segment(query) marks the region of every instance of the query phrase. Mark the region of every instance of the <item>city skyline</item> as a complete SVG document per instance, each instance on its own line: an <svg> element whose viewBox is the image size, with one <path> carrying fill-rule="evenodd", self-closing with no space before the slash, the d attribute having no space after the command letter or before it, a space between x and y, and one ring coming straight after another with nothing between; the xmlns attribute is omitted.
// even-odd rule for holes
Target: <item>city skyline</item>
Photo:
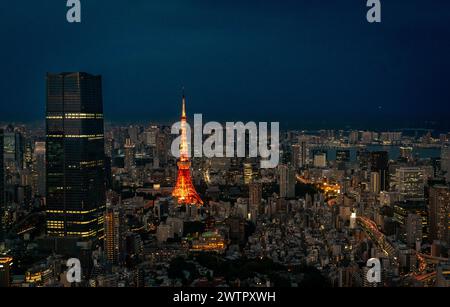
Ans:
<svg viewBox="0 0 450 307"><path fill-rule="evenodd" d="M413 288L450 287L450 73L450 2L414 0L353 0L345 1L281 0L204 0L66 1L44 0L24 4L0 2L0 34L5 42L0 57L5 62L0 89L2 105L0 116L0 288L146 288L146 296L173 303L256 302L278 303L287 301L286 292L296 298L300 292L288 288Z"/></svg>
<svg viewBox="0 0 450 307"><path fill-rule="evenodd" d="M45 143L37 130L9 125L0 130L0 165L4 181L0 180L0 213L5 224L0 224L0 287L69 287L75 284L82 287L259 287L263 284L267 287L450 287L449 253L450 239L450 131L434 137L431 133L408 135L398 132L348 131L322 130L317 133L292 130L277 136L271 134L280 163L266 169L259 165L265 156L238 155L189 157L186 99L183 91L181 99L181 120L177 129L179 133L178 151L174 153L172 128L154 124L104 127L102 76L81 72L47 74L47 94ZM244 137L243 143L250 151L253 135L250 128L230 127L231 132Z"/></svg>
<svg viewBox="0 0 450 307"><path fill-rule="evenodd" d="M30 4L29 10L23 10L21 19L9 14L0 16L7 26L0 29L2 35L9 44L0 54L5 60L4 70L9 77L0 87L4 99L15 105L0 114L0 121L36 121L43 115L45 73L55 71L87 71L104 76L105 98L105 118L112 122L125 122L154 120L169 122L175 119L179 90L184 85L191 100L192 114L200 110L210 120L279 121L281 127L307 129L351 127L356 128L424 128L447 129L448 123L444 114L449 112L448 75L450 45L447 38L449 3L442 0L424 7L418 0L383 3L383 22L375 25L366 22L364 1L309 3L267 1L263 3L248 0L232 5L221 1L192 3L179 0L171 3L151 2L131 3L124 12L119 1L106 6L93 2L83 3L83 23L68 24L60 13L64 8L47 2ZM21 4L11 3L8 10L19 10Z"/></svg>

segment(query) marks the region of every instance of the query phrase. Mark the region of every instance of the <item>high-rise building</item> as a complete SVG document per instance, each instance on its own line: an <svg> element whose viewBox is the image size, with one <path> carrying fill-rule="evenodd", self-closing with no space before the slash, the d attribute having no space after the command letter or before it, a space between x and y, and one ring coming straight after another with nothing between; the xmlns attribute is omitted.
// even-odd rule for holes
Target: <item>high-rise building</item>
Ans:
<svg viewBox="0 0 450 307"><path fill-rule="evenodd" d="M383 191L387 191L389 186L389 165L388 152L384 151L379 151L375 152L371 152L370 157L371 172L378 172L380 176L380 190Z"/></svg>
<svg viewBox="0 0 450 307"><path fill-rule="evenodd" d="M4 131L3 136L4 156L4 160L5 166L18 170L23 168L24 156L24 140L22 134L18 131L11 125L8 125Z"/></svg>
<svg viewBox="0 0 450 307"><path fill-rule="evenodd" d="M413 247L415 246L417 242L421 242L423 238L423 217L418 214L413 214L409 213L407 217L406 224L406 242L408 246Z"/></svg>
<svg viewBox="0 0 450 307"><path fill-rule="evenodd" d="M400 147L400 157L406 160L406 161L410 161L413 160L413 148L411 147Z"/></svg>
<svg viewBox="0 0 450 307"><path fill-rule="evenodd" d="M299 144L293 144L291 147L291 162L292 166L296 169L299 168L300 163L300 159L301 147Z"/></svg>
<svg viewBox="0 0 450 307"><path fill-rule="evenodd" d="M321 153L316 153L314 156L314 167L321 168L325 168L327 164L327 154L323 152L319 152Z"/></svg>
<svg viewBox="0 0 450 307"><path fill-rule="evenodd" d="M4 177L4 160L3 139L3 129L0 129L0 242L4 241L3 240L3 226L2 222L3 218L5 203L5 198Z"/></svg>
<svg viewBox="0 0 450 307"><path fill-rule="evenodd" d="M370 192L377 194L380 193L381 189L381 183L380 174L377 172L371 172L370 179Z"/></svg>
<svg viewBox="0 0 450 307"><path fill-rule="evenodd" d="M252 164L250 163L244 163L243 168L244 166L244 184L250 184L252 182L253 178L253 173Z"/></svg>
<svg viewBox="0 0 450 307"><path fill-rule="evenodd" d="M351 131L349 134L349 136L348 140L350 144L357 144L359 140L359 131Z"/></svg>
<svg viewBox="0 0 450 307"><path fill-rule="evenodd" d="M409 200L407 201L399 201L394 203L393 208L393 220L398 223L399 227L399 234L402 240L406 241L412 248L416 243L417 239L427 239L429 234L429 218L427 204L423 201L419 201L415 200L413 201Z"/></svg>
<svg viewBox="0 0 450 307"><path fill-rule="evenodd" d="M179 204L190 205L195 205L200 206L204 204L200 197L197 193L194 186L192 182L191 173L190 166L191 168L191 163L189 159L189 150L187 136L187 126L186 105L186 101L183 93L182 102L182 108L181 127L180 155L178 163L177 162L178 168L177 181L172 193L172 196L176 198Z"/></svg>
<svg viewBox="0 0 450 307"><path fill-rule="evenodd" d="M46 147L45 142L35 142L35 146L33 156L33 163L32 167L33 171L33 189L34 194L41 196L46 196L46 177L45 172L46 168L45 157L45 153Z"/></svg>
<svg viewBox="0 0 450 307"><path fill-rule="evenodd" d="M419 167L401 167L396 169L394 178L394 182L395 190L401 194L404 200L420 200L424 198L425 174L423 169Z"/></svg>
<svg viewBox="0 0 450 307"><path fill-rule="evenodd" d="M130 126L128 129L128 135L131 141L131 143L136 144L138 142L139 128L138 126Z"/></svg>
<svg viewBox="0 0 450 307"><path fill-rule="evenodd" d="M46 138L47 188L47 232L50 237L70 237L86 240L102 238L104 230L103 223L105 204L104 162L104 136L102 90L101 77L79 72L73 73L47 74L47 109Z"/></svg>
<svg viewBox="0 0 450 307"><path fill-rule="evenodd" d="M25 142L23 160L23 167L26 169L31 169L32 165L33 157L33 145L31 141L32 140L26 140Z"/></svg>
<svg viewBox="0 0 450 307"><path fill-rule="evenodd" d="M430 240L439 240L448 244L450 244L450 188L445 185L437 185L429 187L429 212L430 234Z"/></svg>
<svg viewBox="0 0 450 307"><path fill-rule="evenodd" d="M290 165L279 165L279 175L280 193L280 197L283 198L290 198L295 197L295 186L296 182L295 171Z"/></svg>
<svg viewBox="0 0 450 307"><path fill-rule="evenodd" d="M350 162L350 150L340 149L339 148L336 152L336 162L339 163L345 163Z"/></svg>
<svg viewBox="0 0 450 307"><path fill-rule="evenodd" d="M450 147L442 147L441 152L441 170L444 172L446 180L450 182Z"/></svg>
<svg viewBox="0 0 450 307"><path fill-rule="evenodd" d="M252 206L258 206L261 204L262 196L262 185L259 183L253 183L249 185L249 205Z"/></svg>
<svg viewBox="0 0 450 307"><path fill-rule="evenodd" d="M118 264L122 259L121 254L122 256L124 246L123 245L123 233L122 229L124 221L123 214L122 210L117 206L115 207L107 207L105 215L105 238L104 243L105 253L108 261L113 264Z"/></svg>
<svg viewBox="0 0 450 307"><path fill-rule="evenodd" d="M151 146L156 146L156 143L158 131L158 126L154 125L149 125L151 126L147 128L145 132L145 144Z"/></svg>
<svg viewBox="0 0 450 307"><path fill-rule="evenodd" d="M125 156L124 163L124 168L129 172L133 170L136 165L135 160L135 145L132 143L130 138L127 138L124 147Z"/></svg>
<svg viewBox="0 0 450 307"><path fill-rule="evenodd" d="M303 135L300 135L298 139L299 150L298 165L299 168L305 167L307 164L308 158L307 137Z"/></svg>

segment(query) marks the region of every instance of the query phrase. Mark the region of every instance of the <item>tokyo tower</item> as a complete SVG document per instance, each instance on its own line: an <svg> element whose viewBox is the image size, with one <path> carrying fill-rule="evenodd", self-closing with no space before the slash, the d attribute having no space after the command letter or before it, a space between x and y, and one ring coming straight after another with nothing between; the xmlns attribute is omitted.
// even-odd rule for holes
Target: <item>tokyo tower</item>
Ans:
<svg viewBox="0 0 450 307"><path fill-rule="evenodd" d="M179 160L177 164L178 168L177 181L174 189L172 193L173 197L177 198L178 204L189 205L195 205L200 206L204 204L200 197L196 191L194 186L192 182L190 169L191 163L189 160L188 150L188 146L186 128L186 102L184 93L183 92L182 103L181 129L180 152L180 156Z"/></svg>

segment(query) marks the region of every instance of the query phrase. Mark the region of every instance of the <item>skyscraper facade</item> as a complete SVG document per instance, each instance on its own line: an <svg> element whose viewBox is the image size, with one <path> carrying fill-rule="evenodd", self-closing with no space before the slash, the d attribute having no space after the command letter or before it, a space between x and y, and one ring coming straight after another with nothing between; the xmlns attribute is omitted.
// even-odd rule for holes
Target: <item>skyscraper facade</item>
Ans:
<svg viewBox="0 0 450 307"><path fill-rule="evenodd" d="M46 190L46 186L45 179L46 181L45 170L46 167L45 162L45 142L35 142L35 147L33 157L33 186L34 194L42 196L45 196Z"/></svg>
<svg viewBox="0 0 450 307"><path fill-rule="evenodd" d="M291 198L295 196L295 182L296 184L295 170L289 165L280 165L279 168L279 175L280 193L280 197L283 198Z"/></svg>
<svg viewBox="0 0 450 307"><path fill-rule="evenodd" d="M0 242L2 242L3 238L3 224L2 224L4 208L5 204L5 199L4 178L4 158L3 141L4 137L3 133L3 129L0 129Z"/></svg>
<svg viewBox="0 0 450 307"><path fill-rule="evenodd" d="M308 140L306 136L299 136L298 141L298 145L300 146L299 150L298 167L300 167L301 168L306 166L308 159L308 155L307 142Z"/></svg>
<svg viewBox="0 0 450 307"><path fill-rule="evenodd" d="M441 169L443 172L447 181L450 181L450 147L442 147L441 152Z"/></svg>
<svg viewBox="0 0 450 307"><path fill-rule="evenodd" d="M121 260L121 254L123 251L123 240L122 226L124 222L123 217L123 213L121 209L117 206L107 208L105 215L105 235L104 246L107 259L110 263L118 265Z"/></svg>
<svg viewBox="0 0 450 307"><path fill-rule="evenodd" d="M389 165L388 152L384 151L379 151L375 152L371 152L370 157L371 171L374 172L378 172L380 176L380 190L383 191L387 191L389 186Z"/></svg>
<svg viewBox="0 0 450 307"><path fill-rule="evenodd" d="M300 162L300 158L301 146L298 144L293 144L291 147L291 162L292 166L296 169L299 168Z"/></svg>
<svg viewBox="0 0 450 307"><path fill-rule="evenodd" d="M47 167L46 171L47 217L47 234L52 237L73 237L81 239L95 239L102 238L104 230L103 224L105 204L104 169L104 137L102 91L101 77L79 72L73 73L47 74L46 153Z"/></svg>
<svg viewBox="0 0 450 307"><path fill-rule="evenodd" d="M425 174L423 169L419 167L401 167L396 169L394 180L395 189L401 194L404 200L424 200Z"/></svg>
<svg viewBox="0 0 450 307"><path fill-rule="evenodd" d="M445 185L436 185L429 188L429 211L430 233L430 238L433 240L439 240L448 244L450 244L450 188Z"/></svg>
<svg viewBox="0 0 450 307"><path fill-rule="evenodd" d="M350 150L342 149L336 151L336 161L337 163L341 163L350 162Z"/></svg>
<svg viewBox="0 0 450 307"><path fill-rule="evenodd" d="M262 198L262 185L259 183L253 183L249 185L249 205L252 206L258 206L261 204Z"/></svg>
<svg viewBox="0 0 450 307"><path fill-rule="evenodd" d="M4 165L10 168L15 170L19 170L23 168L24 154L24 140L22 134L18 131L11 125L8 125L3 133L3 151Z"/></svg>
<svg viewBox="0 0 450 307"><path fill-rule="evenodd" d="M135 146L132 142L130 138L127 138L124 147L125 156L124 161L124 167L127 172L131 172L135 167L136 166L135 157Z"/></svg>

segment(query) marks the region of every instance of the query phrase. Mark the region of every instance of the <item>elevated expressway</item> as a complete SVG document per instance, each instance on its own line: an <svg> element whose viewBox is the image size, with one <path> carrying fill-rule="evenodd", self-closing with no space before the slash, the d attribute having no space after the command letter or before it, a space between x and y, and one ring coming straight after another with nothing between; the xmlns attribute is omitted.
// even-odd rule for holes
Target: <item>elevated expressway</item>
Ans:
<svg viewBox="0 0 450 307"><path fill-rule="evenodd" d="M395 249L382 232L378 228L375 222L365 217L357 216L357 222L373 241L377 244L393 263L397 263L397 259L395 255ZM428 267L429 269L429 264L436 264L445 263L450 261L450 259L446 258L438 257L434 257L430 255L425 254L416 252L416 256L419 263L418 272L408 274L418 281L424 282L429 281L435 278L437 273L436 270L432 272L427 272ZM450 275L450 271L443 271L442 274L446 275Z"/></svg>

